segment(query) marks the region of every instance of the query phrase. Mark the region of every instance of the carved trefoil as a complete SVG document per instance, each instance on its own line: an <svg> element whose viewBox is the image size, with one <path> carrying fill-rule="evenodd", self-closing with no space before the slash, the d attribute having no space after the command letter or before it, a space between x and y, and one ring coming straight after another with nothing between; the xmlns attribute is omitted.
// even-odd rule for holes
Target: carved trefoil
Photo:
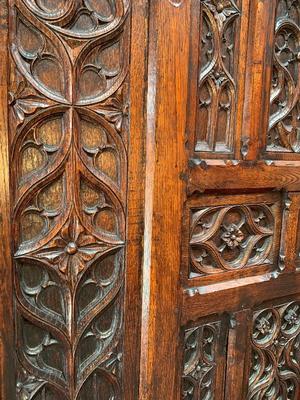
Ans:
<svg viewBox="0 0 300 400"><path fill-rule="evenodd" d="M281 153L300 153L300 107L299 103L300 97L300 81L299 77L300 67L300 8L298 0L277 0L276 16L275 20L274 33L273 63L270 102L270 109L269 126L267 138L267 151Z"/></svg>
<svg viewBox="0 0 300 400"><path fill-rule="evenodd" d="M215 391L216 384L217 364L219 360L218 353L218 349L220 338L221 321L218 321L191 328L185 331L184 346L184 369L182 379L182 399L189 400L194 400L217 399Z"/></svg>
<svg viewBox="0 0 300 400"><path fill-rule="evenodd" d="M253 316L252 335L252 358L249 381L247 400L253 400L265 398L270 398L288 400L298 400L300 393L300 356L299 352L300 346L300 305L299 301L294 301L272 307L261 309L255 312Z"/></svg>
<svg viewBox="0 0 300 400"><path fill-rule="evenodd" d="M17 368L17 385L17 399L54 398L73 400L96 399L99 391L104 398L122 398L124 317L124 280L125 268L128 129L129 47L129 2L125 0L38 0L10 0L11 31L10 36L11 61L10 66L10 130L11 183L12 187L15 265L15 309Z"/></svg>
<svg viewBox="0 0 300 400"><path fill-rule="evenodd" d="M235 114L237 90L237 72L236 47L238 44L238 23L240 19L241 11L237 3L233 0L202 0L201 5L201 41L198 84L198 100L196 131L195 151L200 152L210 152L227 154L233 152Z"/></svg>

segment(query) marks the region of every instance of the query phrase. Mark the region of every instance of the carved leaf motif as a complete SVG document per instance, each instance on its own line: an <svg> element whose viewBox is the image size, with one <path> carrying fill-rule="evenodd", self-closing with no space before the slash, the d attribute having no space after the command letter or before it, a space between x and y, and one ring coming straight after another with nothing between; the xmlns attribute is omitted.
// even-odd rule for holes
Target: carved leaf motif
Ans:
<svg viewBox="0 0 300 400"><path fill-rule="evenodd" d="M195 270L205 275L211 274L225 270L243 269L242 268L260 263L269 262L272 248L274 219L271 209L265 205L257 206L242 206L218 207L211 209L202 209L195 212L192 218L191 237L190 241L191 257L191 263Z"/></svg>
<svg viewBox="0 0 300 400"><path fill-rule="evenodd" d="M125 220L127 175L126 139L128 109L123 93L127 87L128 49L128 0L12 0L11 15L12 27L11 52L13 60L11 69L10 104L13 124L11 158L18 166L11 174L13 189L14 216L15 278L17 339L16 343L18 369L28 375L18 380L18 400L45 398L84 399L99 393L106 398L119 398L122 392L121 387L123 340L123 313L125 250ZM82 182L88 183L89 189L83 187Z"/></svg>
<svg viewBox="0 0 300 400"><path fill-rule="evenodd" d="M300 332L300 306L299 302L292 302L266 309L258 310L253 317L252 346L252 361L247 400L252 400L262 398L270 393L274 399L296 400L299 396L300 392L300 365L299 360Z"/></svg>
<svg viewBox="0 0 300 400"><path fill-rule="evenodd" d="M125 122L128 117L129 106L126 102L125 104L121 94L118 93L116 96L110 98L104 103L98 106L95 110L98 114L103 115L105 119L114 125L117 131L121 133Z"/></svg>
<svg viewBox="0 0 300 400"><path fill-rule="evenodd" d="M234 68L235 64L234 55L234 51L236 40L236 22L240 15L240 11L233 0L223 0L221 1L207 0L202 1L201 25L202 29L201 36L200 63L198 96L197 137L195 151L227 153L232 151L233 141L233 136L232 127L235 108L236 87L237 83L235 79Z"/></svg>
<svg viewBox="0 0 300 400"><path fill-rule="evenodd" d="M13 108L14 112L17 122L17 126L23 123L26 116L33 114L40 109L45 108L49 106L49 102L44 98L34 93L27 85L24 81L20 81L18 86L16 92L9 92L9 105Z"/></svg>
<svg viewBox="0 0 300 400"><path fill-rule="evenodd" d="M17 382L17 400L32 400L39 391L45 384L46 382L40 379L38 379L34 376L27 373L27 372L24 368L20 373Z"/></svg>
<svg viewBox="0 0 300 400"><path fill-rule="evenodd" d="M221 31L225 22L228 23L231 17L239 14L239 10L234 1L232 0L204 0L203 3L213 12L219 27L220 31Z"/></svg>
<svg viewBox="0 0 300 400"><path fill-rule="evenodd" d="M299 65L300 59L300 11L296 1L278 0L277 5L277 14L275 22L275 39L273 57L273 72L270 99L271 104L270 109L269 130L267 140L267 151L278 152L300 152L300 126L299 122L300 110L299 104L300 82L299 75L300 69Z"/></svg>
<svg viewBox="0 0 300 400"><path fill-rule="evenodd" d="M78 275L80 274L86 269L87 263L94 259L95 256L103 253L111 247L108 243L101 242L94 236L88 233L81 224L77 216L71 215L57 236L46 245L33 254L37 258L46 260L58 268L61 273L67 275L69 280L75 285Z"/></svg>
<svg viewBox="0 0 300 400"><path fill-rule="evenodd" d="M184 370L182 378L182 398L188 400L198 400L215 399L215 384L217 357L217 346L219 338L221 325L219 321L214 323L207 324L194 328L190 329L185 332L185 355Z"/></svg>

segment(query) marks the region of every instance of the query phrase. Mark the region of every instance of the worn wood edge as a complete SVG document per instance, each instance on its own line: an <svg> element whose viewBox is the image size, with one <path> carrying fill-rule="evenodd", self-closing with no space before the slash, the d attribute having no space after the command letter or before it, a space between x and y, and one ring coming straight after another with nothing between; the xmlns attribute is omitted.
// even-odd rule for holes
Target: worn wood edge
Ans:
<svg viewBox="0 0 300 400"><path fill-rule="evenodd" d="M166 0L150 3L149 48L146 157L145 220L143 274L142 346L140 386L139 398L145 400L164 398L180 399L180 376L178 358L178 341L173 339L180 335L179 312L181 299L179 295L180 249L181 216L184 193L184 182L180 178L187 164L186 155L184 151L186 120L187 84L184 79L188 72L189 48L189 34L190 2L183 2L176 8ZM175 77L170 82L170 76ZM180 118L179 113L184 113Z"/></svg>
<svg viewBox="0 0 300 400"><path fill-rule="evenodd" d="M205 315L218 314L223 313L225 309L227 312L232 312L248 308L252 308L258 305L258 298L260 304L265 301L293 295L299 293L300 281L300 273L289 273L278 275L272 273L252 278L245 278L238 280L216 284L209 287L195 287L182 290L183 302L183 309L181 322L183 325L190 321L194 321ZM222 292L222 297L217 295Z"/></svg>
<svg viewBox="0 0 300 400"><path fill-rule="evenodd" d="M246 392L249 383L244 381L247 377L245 371L245 367L248 362L247 357L248 355L246 350L249 345L249 338L251 334L252 313L250 309L239 311L230 315L230 319L228 335L227 356L226 372L225 399L236 400L240 400L246 398Z"/></svg>
<svg viewBox="0 0 300 400"><path fill-rule="evenodd" d="M0 31L1 35L0 50L1 57L0 60L0 261L1 259L0 268L0 328L0 396L1 400L13 400L15 397L14 389L15 385L13 339L14 341L13 328L12 279L12 263L10 245L11 232L10 215L10 191L9 176L8 127L8 104L7 95L8 73L8 5L7 0L0 0Z"/></svg>
<svg viewBox="0 0 300 400"><path fill-rule="evenodd" d="M152 361L149 352L150 319L151 263L152 224L153 210L154 172L155 170L155 123L156 111L155 107L156 97L156 63L157 59L156 52L156 45L154 40L149 40L148 44L147 71L147 89L146 112L146 139L145 168L145 185L144 189L145 193L144 216L143 250L142 267L142 283L141 326L141 343L140 366L139 395L139 399L144 399L148 398L150 389L148 379L149 371L152 367ZM153 6L149 4L148 11L148 39L151 33L155 30L153 19L149 17L152 13Z"/></svg>
<svg viewBox="0 0 300 400"><path fill-rule="evenodd" d="M300 161L271 161L269 162L261 161L253 163L251 162L234 162L216 161L210 162L207 160L195 161L197 160L190 161L191 166L190 177L188 183L188 191L190 195L196 192L203 192L209 190L221 190L226 191L230 190L253 189L285 189L291 191L300 191Z"/></svg>
<svg viewBox="0 0 300 400"><path fill-rule="evenodd" d="M138 0L131 3L131 39L130 62L130 139L128 169L127 234L126 278L125 283L126 287L125 298L125 331L124 354L124 370L129 372L124 380L124 400L134 400L138 398L139 384L139 366L141 342L140 332L141 328L141 285L143 246L142 242L144 222L144 181L145 173L144 169L145 135L145 118L147 71L148 12L148 2L144 0Z"/></svg>

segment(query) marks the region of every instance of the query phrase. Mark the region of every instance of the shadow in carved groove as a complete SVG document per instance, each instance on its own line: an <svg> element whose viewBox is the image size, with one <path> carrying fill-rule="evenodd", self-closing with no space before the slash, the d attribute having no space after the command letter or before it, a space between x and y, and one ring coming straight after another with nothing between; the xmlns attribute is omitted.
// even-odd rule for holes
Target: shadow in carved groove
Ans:
<svg viewBox="0 0 300 400"><path fill-rule="evenodd" d="M300 152L300 110L299 102L300 90L300 70L299 66L300 58L300 10L299 1L277 0L277 11L275 23L275 40L273 58L273 69L270 102L270 110L269 129L267 139L267 151L284 152Z"/></svg>
<svg viewBox="0 0 300 400"><path fill-rule="evenodd" d="M129 0L23 0L12 0L10 9L12 25L11 30L11 68L10 91L11 163L17 167L11 172L12 190L14 202L15 282L16 299L17 399L54 399L75 400L96 399L100 392L103 399L122 399L123 316L125 252L128 121L128 92Z"/></svg>
<svg viewBox="0 0 300 400"><path fill-rule="evenodd" d="M235 110L235 103L237 87L234 54L236 43L236 31L237 21L241 12L234 0L201 0L201 42L198 91L198 107L197 118L196 151L227 153L233 151L233 126Z"/></svg>
<svg viewBox="0 0 300 400"><path fill-rule="evenodd" d="M298 400L300 393L300 303L297 301L259 310L253 315L252 336L252 362L249 380L249 384L247 400L255 400L264 398L290 400Z"/></svg>

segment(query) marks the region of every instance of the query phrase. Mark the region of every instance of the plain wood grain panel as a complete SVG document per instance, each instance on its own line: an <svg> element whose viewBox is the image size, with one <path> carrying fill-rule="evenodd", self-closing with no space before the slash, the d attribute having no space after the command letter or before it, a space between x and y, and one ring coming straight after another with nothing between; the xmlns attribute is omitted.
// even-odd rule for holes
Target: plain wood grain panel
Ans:
<svg viewBox="0 0 300 400"><path fill-rule="evenodd" d="M193 192L216 191L228 191L232 190L253 191L263 189L285 189L289 191L298 191L300 188L300 163L297 161L274 161L267 163L262 161L252 162L230 163L232 162L212 161L208 162L202 161L196 165L192 160L193 166L190 172L188 183L188 190L191 195Z"/></svg>
<svg viewBox="0 0 300 400"><path fill-rule="evenodd" d="M178 318L180 297L178 296L180 256L181 211L184 194L184 185L180 177L186 166L186 159L184 150L187 94L187 82L189 53L190 1L180 1L165 0L150 3L149 59L148 84L148 114L146 164L146 201L143 278L143 319L149 321L143 336L142 370L140 386L140 398L144 400L149 399L180 399L178 354L179 320Z"/></svg>
<svg viewBox="0 0 300 400"><path fill-rule="evenodd" d="M182 320L187 321L194 320L203 316L215 313L221 313L225 311L230 312L253 307L255 304L269 300L271 301L284 296L291 296L299 292L300 278L300 274L291 273L277 276L273 274L268 274L256 277L246 278L229 282L207 286L190 288L183 290L183 303Z"/></svg>
<svg viewBox="0 0 300 400"><path fill-rule="evenodd" d="M145 151L145 136L146 120L145 116L146 102L147 69L148 31L148 3L144 0L139 0L132 3L131 26L133 40L131 42L131 65L130 102L131 106L130 129L131 134L129 159L128 208L128 223L127 236L128 240L127 251L127 259L130 260L127 264L126 293L124 306L126 310L125 331L125 352L126 356L124 360L125 370L133 372L124 378L124 400L134 400L138 398L139 384L139 371L140 353L142 349L140 345L141 335L141 314L142 302L141 291L142 279L141 281L143 252L144 205Z"/></svg>
<svg viewBox="0 0 300 400"><path fill-rule="evenodd" d="M243 399L245 375L245 371L244 367L247 361L245 349L248 347L250 334L250 322L251 314L250 310L242 310L244 311L239 311L230 315L229 329L227 349L227 359L226 378L225 399L235 400L239 400Z"/></svg>

